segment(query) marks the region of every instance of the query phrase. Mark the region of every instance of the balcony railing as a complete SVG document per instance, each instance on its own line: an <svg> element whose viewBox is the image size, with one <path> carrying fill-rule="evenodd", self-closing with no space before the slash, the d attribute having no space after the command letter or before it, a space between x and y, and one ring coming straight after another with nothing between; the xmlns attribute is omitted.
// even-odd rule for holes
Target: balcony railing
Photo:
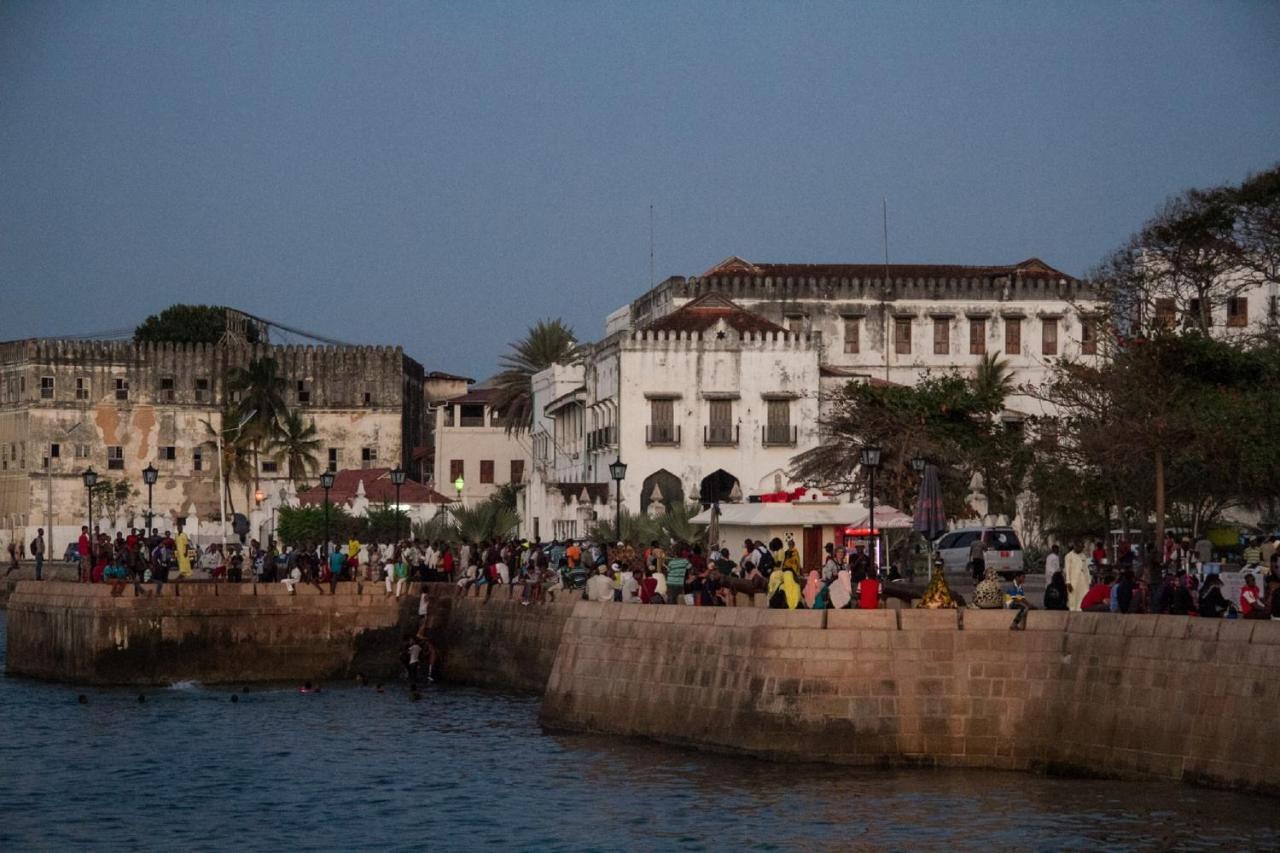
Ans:
<svg viewBox="0 0 1280 853"><path fill-rule="evenodd" d="M646 443L650 446L678 446L681 442L681 430L680 426L660 425L648 425L646 429Z"/></svg>
<svg viewBox="0 0 1280 853"><path fill-rule="evenodd" d="M737 446L739 442L739 425L724 425L722 426L704 426L704 446Z"/></svg>
<svg viewBox="0 0 1280 853"><path fill-rule="evenodd" d="M778 446L796 446L798 439L798 428L794 426L778 425L764 425L762 429L762 442L765 447Z"/></svg>
<svg viewBox="0 0 1280 853"><path fill-rule="evenodd" d="M589 451L609 447L614 444L613 433L613 427L609 426L587 431L586 436L587 448Z"/></svg>
<svg viewBox="0 0 1280 853"><path fill-rule="evenodd" d="M484 415L478 416L459 416L459 427L482 427L486 426Z"/></svg>

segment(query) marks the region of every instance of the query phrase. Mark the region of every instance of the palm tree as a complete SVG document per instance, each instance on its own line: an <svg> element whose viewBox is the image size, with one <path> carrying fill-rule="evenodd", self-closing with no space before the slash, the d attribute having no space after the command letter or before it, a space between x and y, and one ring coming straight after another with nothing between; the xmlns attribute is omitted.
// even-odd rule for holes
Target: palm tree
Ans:
<svg viewBox="0 0 1280 853"><path fill-rule="evenodd" d="M241 414L254 413L247 430L252 441L254 470L253 479L256 487L258 477L258 460L260 445L277 434L281 419L286 411L285 393L286 381L279 373L276 361L268 356L250 361L246 367L234 367L228 373L227 388L240 394L238 409Z"/></svg>
<svg viewBox="0 0 1280 853"><path fill-rule="evenodd" d="M986 354L976 369L973 384L974 391L981 399L990 401L993 408L997 410L1003 407L1003 402L1014 390L1012 375L1007 359L1000 358L1000 352Z"/></svg>
<svg viewBox="0 0 1280 853"><path fill-rule="evenodd" d="M661 516L656 520L663 533L671 543L682 542L692 544L697 543L705 533L705 525L693 523L692 519L703 510L699 502L694 501L689 503L675 503Z"/></svg>
<svg viewBox="0 0 1280 853"><path fill-rule="evenodd" d="M249 424L243 428L230 434L224 431L222 437L222 467L224 478L224 488L229 509L235 511L231 487L233 480L248 484L254 480L256 468L254 463L256 439ZM219 431L228 429L238 421L238 410L234 407L229 405L224 407L219 424L216 428L210 420L203 420L207 437L203 446L216 454L217 450Z"/></svg>
<svg viewBox="0 0 1280 853"><path fill-rule="evenodd" d="M319 452L321 445L314 419L304 423L302 417L295 411L287 411L278 422L276 433L269 437L269 447L277 462L285 463L290 481L296 482L307 479L320 465Z"/></svg>
<svg viewBox="0 0 1280 853"><path fill-rule="evenodd" d="M532 400L532 375L556 363L571 363L579 357L578 347L574 333L561 319L551 321L541 320L529 329L525 338L511 345L512 353L501 358L500 363L503 369L494 380L498 393L493 406L501 413L502 423L508 433L525 431L531 428L533 419Z"/></svg>

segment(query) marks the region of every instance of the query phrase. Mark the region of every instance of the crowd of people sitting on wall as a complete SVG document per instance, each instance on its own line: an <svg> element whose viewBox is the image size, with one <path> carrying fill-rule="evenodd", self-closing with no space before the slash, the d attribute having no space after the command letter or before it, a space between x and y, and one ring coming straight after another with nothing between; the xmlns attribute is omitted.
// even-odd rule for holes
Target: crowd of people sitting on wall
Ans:
<svg viewBox="0 0 1280 853"><path fill-rule="evenodd" d="M110 535L83 527L76 548L82 581L111 584L112 595L120 595L131 585L139 596L152 584L158 593L167 582L198 577L227 582L282 583L292 594L300 584L333 594L344 581L381 582L387 596L403 597L410 582L450 582L464 595L512 597L527 605L551 601L559 594L632 604L683 604L697 606L732 606L764 596L769 607L790 609L877 608L893 597L908 602L919 595L895 571L879 569L861 544L849 550L831 543L825 545L822 565L804 570L794 540L746 540L736 556L726 547L706 551L701 544L608 545L587 541L498 540L465 544L409 539L396 543L333 542L280 548L251 539L245 544L195 546L184 531L130 529ZM1256 539L1246 544L1241 570L1224 570L1208 540L1179 542L1169 536L1161 553L1148 555L1145 571L1137 552L1122 541L1110 552L1099 543L1087 552L1083 545L1053 546L1044 561L1044 596L1038 604L1029 600L1022 572L1001 576L994 568L972 563L969 568L979 578L967 606L983 609L1004 608L1123 613L1154 613L1255 619L1280 617L1280 538Z"/></svg>

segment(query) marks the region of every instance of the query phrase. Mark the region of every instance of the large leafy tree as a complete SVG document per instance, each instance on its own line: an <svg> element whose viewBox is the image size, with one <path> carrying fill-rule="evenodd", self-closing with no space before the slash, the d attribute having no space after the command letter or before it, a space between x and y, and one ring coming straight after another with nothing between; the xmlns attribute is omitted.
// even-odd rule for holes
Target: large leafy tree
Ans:
<svg viewBox="0 0 1280 853"><path fill-rule="evenodd" d="M1256 283L1280 282L1280 166L1276 166L1252 176L1231 193L1235 208L1236 239L1240 247L1240 261L1249 278ZM1279 331L1273 321L1268 331L1273 336Z"/></svg>
<svg viewBox="0 0 1280 853"><path fill-rule="evenodd" d="M157 314L150 315L135 329L134 340L139 343L158 342L217 344L222 338L226 329L226 316L229 309L224 306L178 304L169 307ZM245 330L246 338L250 344L258 341L258 329L252 324L248 324Z"/></svg>
<svg viewBox="0 0 1280 853"><path fill-rule="evenodd" d="M269 439L269 448L277 461L285 465L290 480L297 482L307 480L320 464L320 451L321 445L314 419L305 421L298 412L291 410L285 412L277 424L277 430Z"/></svg>
<svg viewBox="0 0 1280 853"><path fill-rule="evenodd" d="M1124 513L1125 506L1141 507L1140 522L1151 514L1155 542L1161 541L1171 518L1201 532L1231 506L1256 505L1277 494L1274 472L1280 469L1280 437L1266 389L1280 384L1280 349L1274 344L1246 346L1191 331L1171 330L1119 342L1111 359L1097 364L1062 362L1055 366L1048 382L1033 393L1052 405L1053 415L1042 422L1058 440L1051 450L1054 463L1077 475L1079 483L1092 483L1094 495L1102 494L1108 519Z"/></svg>
<svg viewBox="0 0 1280 853"><path fill-rule="evenodd" d="M822 444L793 458L792 475L796 480L867 495L870 487L869 474L858 465L861 448L872 443L882 448L881 464L876 477L876 498L909 512L919 481L909 462L916 455L924 456L939 467L948 515L963 515L967 512L965 500L973 474L982 474L991 509L1012 515L1029 456L1020 430L998 419L1009 387L998 361L972 377L956 373L927 377L913 387L852 382L836 393L821 426Z"/></svg>
<svg viewBox="0 0 1280 853"><path fill-rule="evenodd" d="M562 320L539 320L529 331L525 338L512 344L510 354L503 356L499 364L503 368L494 381L499 392L493 405L501 414L502 422L508 433L526 431L532 426L532 375L557 363L569 363L578 358L578 345L574 333Z"/></svg>

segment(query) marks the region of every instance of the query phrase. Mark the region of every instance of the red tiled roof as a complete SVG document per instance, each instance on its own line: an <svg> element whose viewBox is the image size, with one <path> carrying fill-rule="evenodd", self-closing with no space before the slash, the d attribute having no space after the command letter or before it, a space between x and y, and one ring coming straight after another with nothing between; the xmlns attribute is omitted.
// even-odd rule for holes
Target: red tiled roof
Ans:
<svg viewBox="0 0 1280 853"><path fill-rule="evenodd" d="M356 496L359 484L363 482L366 497L371 504L394 503L396 496L395 487L390 478L390 468L369 468L365 469L345 469L335 472L334 486L329 490L329 501L334 504L345 504ZM400 490L400 503L405 504L427 504L452 503L451 499L416 481L407 479ZM323 505L325 494L323 488L318 485L299 493L299 502L303 505Z"/></svg>
<svg viewBox="0 0 1280 853"><path fill-rule="evenodd" d="M727 298L716 294L704 294L671 313L657 319L642 328L646 331L674 331L699 332L707 330L722 320L740 333L787 332L784 328L760 315L743 309Z"/></svg>
<svg viewBox="0 0 1280 853"><path fill-rule="evenodd" d="M732 256L703 273L703 277L736 275L753 277L838 279L843 278L878 279L884 276L885 264L757 264ZM936 279L957 278L990 278L1021 275L1025 278L1060 278L1070 280L1074 278L1054 268L1037 258L1033 257L1012 265L978 266L914 264L889 264L889 278L932 278Z"/></svg>

